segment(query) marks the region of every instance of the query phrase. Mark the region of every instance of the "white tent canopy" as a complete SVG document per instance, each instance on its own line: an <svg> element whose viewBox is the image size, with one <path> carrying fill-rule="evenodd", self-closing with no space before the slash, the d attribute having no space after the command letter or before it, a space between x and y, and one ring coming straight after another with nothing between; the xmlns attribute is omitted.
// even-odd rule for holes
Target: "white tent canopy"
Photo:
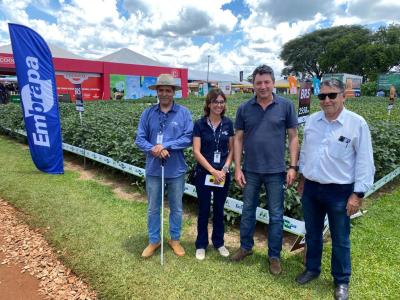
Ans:
<svg viewBox="0 0 400 300"><path fill-rule="evenodd" d="M239 82L239 78L238 77L226 74L219 73L209 72L208 77L208 81L211 82ZM207 81L207 72L205 71L201 71L190 69L188 71L188 80L191 81Z"/></svg>
<svg viewBox="0 0 400 300"><path fill-rule="evenodd" d="M53 57L60 58L72 59L76 59L85 60L86 58L79 56L57 46L50 44L48 44L49 47ZM4 53L11 54L13 53L12 50L11 44L7 44L9 45L0 46L0 53Z"/></svg>
<svg viewBox="0 0 400 300"><path fill-rule="evenodd" d="M161 63L155 60L140 54L127 48L123 48L119 50L108 55L102 57L97 60L100 61L119 63L142 65L152 66L167 67L167 65ZM48 44L53 57L62 58L87 60L87 58L82 57L52 44ZM208 81L217 82L225 82L240 83L238 74L235 76L221 73L209 72L208 75ZM188 81L207 81L207 71L203 71L188 69ZM0 46L0 53L5 53L12 54L11 44L8 45Z"/></svg>
<svg viewBox="0 0 400 300"><path fill-rule="evenodd" d="M142 55L127 48L123 48L106 56L105 56L98 59L100 61L119 63L132 64L142 65L153 66L165 67L167 66L157 61Z"/></svg>

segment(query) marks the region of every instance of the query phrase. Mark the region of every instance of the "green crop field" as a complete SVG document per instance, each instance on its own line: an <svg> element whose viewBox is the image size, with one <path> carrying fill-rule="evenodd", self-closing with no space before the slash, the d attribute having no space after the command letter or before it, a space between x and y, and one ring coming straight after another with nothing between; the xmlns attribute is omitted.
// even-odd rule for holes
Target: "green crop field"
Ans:
<svg viewBox="0 0 400 300"><path fill-rule="evenodd" d="M144 167L144 155L134 144L137 126L142 111L154 102L154 97L149 99L126 101L107 101L85 102L85 111L83 115L83 126L81 126L79 116L73 104L60 103L60 110L62 125L63 142L90 150L139 167ZM375 180L380 179L400 165L400 129L398 125L400 120L400 110L396 103L389 117L387 110L387 100L379 97L360 97L346 100L346 107L364 117L370 126L373 143L376 172ZM20 106L15 104L0 105L0 128L24 129L24 125ZM292 187L286 191L285 203L286 215L301 219L301 212L299 198ZM204 97L190 97L186 99L176 101L186 106L192 111L193 120L197 119L203 115ZM227 115L234 120L237 107L244 101L250 98L250 94L238 94L228 97ZM241 199L241 190L233 183L230 190L230 196L237 199ZM185 154L190 168L195 164L191 149L187 149ZM319 102L315 96L312 100L311 112L319 111ZM292 96L290 99L297 105L296 97ZM302 135L302 126L299 130L300 140ZM263 206L263 198L261 198L261 206Z"/></svg>

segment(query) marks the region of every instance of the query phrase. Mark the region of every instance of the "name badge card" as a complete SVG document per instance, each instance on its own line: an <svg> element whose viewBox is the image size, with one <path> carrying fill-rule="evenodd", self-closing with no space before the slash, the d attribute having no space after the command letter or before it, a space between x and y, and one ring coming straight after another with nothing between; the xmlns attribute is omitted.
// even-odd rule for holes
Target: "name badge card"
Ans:
<svg viewBox="0 0 400 300"><path fill-rule="evenodd" d="M214 154L214 163L220 163L221 157L221 152L219 151L215 151Z"/></svg>
<svg viewBox="0 0 400 300"><path fill-rule="evenodd" d="M158 144L162 144L163 140L163 134L162 133L158 133L157 136L156 144L157 143Z"/></svg>

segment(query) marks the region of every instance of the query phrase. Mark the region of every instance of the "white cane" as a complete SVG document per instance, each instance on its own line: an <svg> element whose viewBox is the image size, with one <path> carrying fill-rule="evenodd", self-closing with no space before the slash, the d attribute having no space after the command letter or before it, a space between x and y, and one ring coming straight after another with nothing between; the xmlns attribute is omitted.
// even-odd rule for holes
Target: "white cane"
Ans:
<svg viewBox="0 0 400 300"><path fill-rule="evenodd" d="M161 265L163 265L163 251L164 237L163 239L164 233L164 229L163 231L164 223L164 169L165 159L162 158L161 161L161 202Z"/></svg>

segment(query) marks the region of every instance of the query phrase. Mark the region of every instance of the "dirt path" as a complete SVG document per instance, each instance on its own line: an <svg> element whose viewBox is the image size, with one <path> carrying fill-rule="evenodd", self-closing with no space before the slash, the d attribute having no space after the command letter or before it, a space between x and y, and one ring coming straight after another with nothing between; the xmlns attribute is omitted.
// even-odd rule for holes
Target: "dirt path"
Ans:
<svg viewBox="0 0 400 300"><path fill-rule="evenodd" d="M40 281L32 275L25 273L20 273L24 266L21 264L6 264L6 256L3 249L5 242L1 236L0 237L0 299L23 299L40 300L45 298L39 294L39 285Z"/></svg>
<svg viewBox="0 0 400 300"><path fill-rule="evenodd" d="M96 293L90 290L86 284L58 261L51 247L49 246L40 233L32 230L18 218L18 212L6 202L0 198L0 300L19 300L66 299L74 299L87 300L96 298Z"/></svg>

